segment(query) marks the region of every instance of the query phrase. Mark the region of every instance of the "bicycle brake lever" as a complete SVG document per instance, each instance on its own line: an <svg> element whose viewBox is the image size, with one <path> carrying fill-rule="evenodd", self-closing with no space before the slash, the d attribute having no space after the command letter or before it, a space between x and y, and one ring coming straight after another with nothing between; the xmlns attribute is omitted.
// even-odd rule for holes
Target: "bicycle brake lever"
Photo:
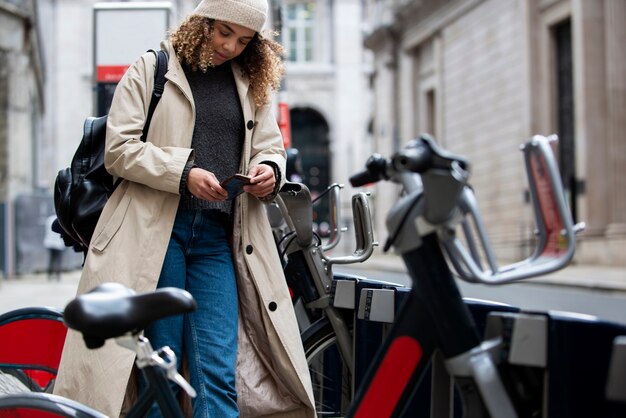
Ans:
<svg viewBox="0 0 626 418"><path fill-rule="evenodd" d="M167 346L160 349L156 355L158 358L157 362L165 369L168 379L173 381L191 397L196 398L197 394L194 388L178 373L175 353Z"/></svg>

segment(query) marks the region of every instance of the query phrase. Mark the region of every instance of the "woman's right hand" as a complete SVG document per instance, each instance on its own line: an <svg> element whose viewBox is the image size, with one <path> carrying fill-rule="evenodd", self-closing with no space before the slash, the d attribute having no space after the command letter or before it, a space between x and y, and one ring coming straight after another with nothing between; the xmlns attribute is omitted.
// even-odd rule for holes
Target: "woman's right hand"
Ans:
<svg viewBox="0 0 626 418"><path fill-rule="evenodd" d="M192 195L197 198L209 201L224 201L228 196L227 191L220 186L220 183L212 172L197 167L193 167L189 172L187 180L187 188Z"/></svg>

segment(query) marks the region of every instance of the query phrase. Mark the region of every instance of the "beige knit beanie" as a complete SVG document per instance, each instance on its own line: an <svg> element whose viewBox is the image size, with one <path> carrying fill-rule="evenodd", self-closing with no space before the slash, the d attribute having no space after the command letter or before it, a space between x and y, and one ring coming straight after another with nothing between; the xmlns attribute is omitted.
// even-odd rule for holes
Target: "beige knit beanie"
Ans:
<svg viewBox="0 0 626 418"><path fill-rule="evenodd" d="M217 20L234 23L240 25L258 32L262 29L266 19L268 7L267 0L202 0L196 8L193 13L198 15Z"/></svg>

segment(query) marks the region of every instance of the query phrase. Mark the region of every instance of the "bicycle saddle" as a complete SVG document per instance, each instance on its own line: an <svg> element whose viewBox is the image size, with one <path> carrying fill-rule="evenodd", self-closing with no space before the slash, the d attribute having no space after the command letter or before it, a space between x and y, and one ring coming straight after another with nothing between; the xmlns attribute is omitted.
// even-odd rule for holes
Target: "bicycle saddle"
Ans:
<svg viewBox="0 0 626 418"><path fill-rule="evenodd" d="M92 349L101 347L107 339L121 336L128 333L137 334L153 321L169 316L190 312L196 309L196 303L192 296L187 291L176 288L163 288L150 292L138 294L133 290L119 283L103 283L90 291L75 298L65 307L63 317L67 326L82 333L83 337L88 348Z"/></svg>

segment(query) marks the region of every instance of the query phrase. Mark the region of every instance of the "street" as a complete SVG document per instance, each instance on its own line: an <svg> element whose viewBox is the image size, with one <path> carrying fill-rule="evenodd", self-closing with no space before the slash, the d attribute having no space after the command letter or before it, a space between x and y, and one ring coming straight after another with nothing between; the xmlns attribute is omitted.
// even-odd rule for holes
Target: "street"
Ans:
<svg viewBox="0 0 626 418"><path fill-rule="evenodd" d="M457 281L463 297L482 299L510 304L527 310L556 310L574 312L597 316L604 319L626 324L626 292L618 290L596 289L577 286L567 286L534 282L532 278L527 281L497 286L488 286ZM0 281L0 313L27 306L42 306L63 307L74 297L80 275L80 270L64 272L60 282L48 281L45 274L36 274ZM410 279L406 273L376 266L369 267L367 262L358 266L336 266L335 271L361 275L373 279L410 286Z"/></svg>

